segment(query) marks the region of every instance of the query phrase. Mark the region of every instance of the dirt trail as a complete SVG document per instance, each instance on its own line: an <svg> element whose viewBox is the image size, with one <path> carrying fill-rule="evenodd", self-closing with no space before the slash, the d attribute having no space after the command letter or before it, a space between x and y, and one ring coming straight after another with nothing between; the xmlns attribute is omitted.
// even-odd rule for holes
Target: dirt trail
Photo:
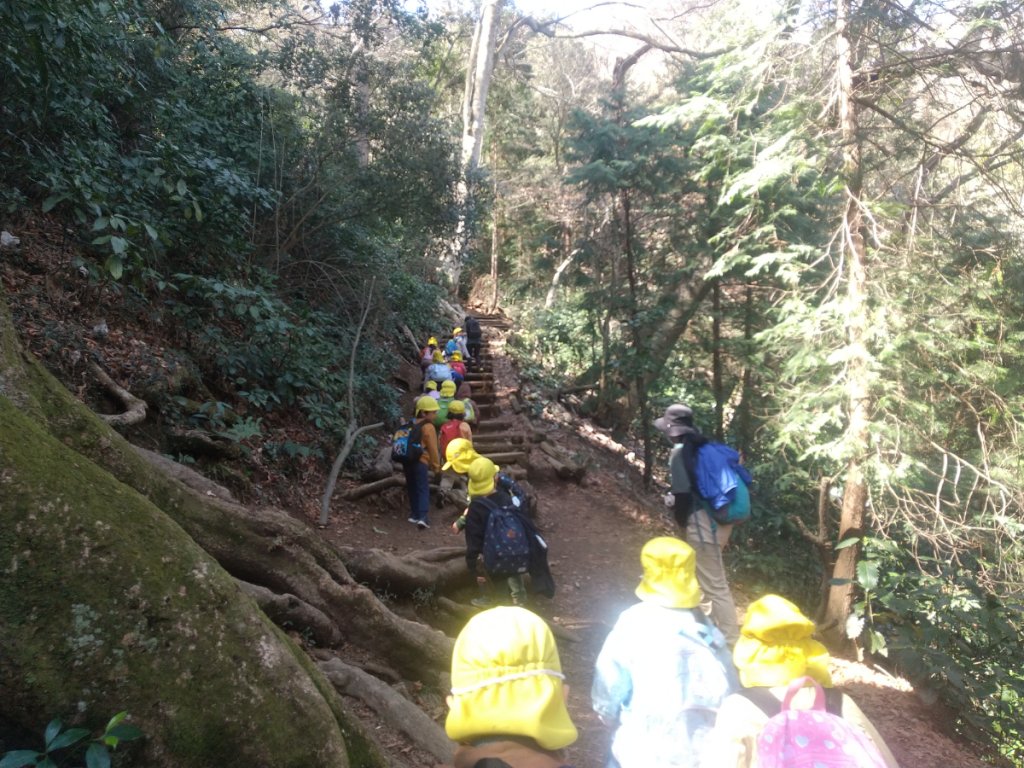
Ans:
<svg viewBox="0 0 1024 768"><path fill-rule="evenodd" d="M540 499L539 522L550 545L551 566L557 585L557 595L549 601L540 598L530 607L575 638L558 640L564 669L571 687L569 708L580 732L579 741L569 749L569 761L578 768L603 768L610 736L590 710L589 694L592 678L592 666L603 640L620 612L636 601L633 591L640 578L639 551L649 537L675 532L655 495L641 491L637 475L611 441L589 426L570 420L566 425L538 417L527 424L509 408L509 395L519 389L517 374L504 356L500 333L490 331L498 406L503 418L511 417L527 428L544 430L550 439L587 464L587 474L581 485L552 478L530 480ZM835 660L835 681L854 697L875 724L904 768L981 768L986 765L968 746L951 740L946 729L939 729L940 714L926 709L907 682L853 662ZM419 533L407 521L404 491L396 490L355 511L349 511L333 523L331 535L351 546L373 546L398 553L460 543L447 526L459 510L431 508L432 528Z"/></svg>

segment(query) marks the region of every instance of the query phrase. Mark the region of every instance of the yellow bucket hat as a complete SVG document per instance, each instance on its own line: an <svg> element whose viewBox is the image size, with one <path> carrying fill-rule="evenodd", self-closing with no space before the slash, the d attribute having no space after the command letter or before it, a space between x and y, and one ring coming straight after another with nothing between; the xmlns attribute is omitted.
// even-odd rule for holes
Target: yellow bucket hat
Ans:
<svg viewBox="0 0 1024 768"><path fill-rule="evenodd" d="M462 361L462 357L461 352L456 351L451 354L450 360L456 362Z"/></svg>
<svg viewBox="0 0 1024 768"><path fill-rule="evenodd" d="M750 604L733 655L742 685L746 687L770 687L786 685L798 677L808 675L824 686L832 687L831 675L828 668L829 654L825 646L811 638L815 631L815 624L803 614L795 604L780 596L771 594L763 597Z"/></svg>
<svg viewBox="0 0 1024 768"><path fill-rule="evenodd" d="M448 444L445 451L446 462L442 468L444 470L451 469L460 474L466 474L472 462L480 456L475 450L471 441L464 438L454 438Z"/></svg>
<svg viewBox="0 0 1024 768"><path fill-rule="evenodd" d="M494 492L495 486L494 478L499 469L491 460L478 455L470 464L467 472L468 476L468 494L470 498L489 495Z"/></svg>
<svg viewBox="0 0 1024 768"><path fill-rule="evenodd" d="M561 749L576 741L578 734L566 708L562 670L555 640L547 623L531 612L521 607L497 607L478 614L469 620L455 642L451 670L452 688L445 728L449 737L458 742L467 742L498 735L532 738L543 750Z"/></svg>
<svg viewBox="0 0 1024 768"><path fill-rule="evenodd" d="M456 393L456 386L454 381L449 379L441 382L440 387L440 393L442 397L454 397Z"/></svg>
<svg viewBox="0 0 1024 768"><path fill-rule="evenodd" d="M438 389L438 385L436 381L432 380L427 380L425 384L425 391L435 391Z"/></svg>
<svg viewBox="0 0 1024 768"><path fill-rule="evenodd" d="M432 336L428 339L427 344L429 346L435 346L435 348L438 344L436 337Z"/></svg>
<svg viewBox="0 0 1024 768"><path fill-rule="evenodd" d="M699 605L701 593L696 577L696 556L692 547L682 540L672 537L658 537L647 542L640 553L644 574L640 584L634 592L643 601L670 608L693 608Z"/></svg>
<svg viewBox="0 0 1024 768"><path fill-rule="evenodd" d="M452 400L449 405L448 414L465 414L465 406L462 400Z"/></svg>
<svg viewBox="0 0 1024 768"><path fill-rule="evenodd" d="M440 349L433 351L432 358L433 363L440 363L444 362L444 354Z"/></svg>
<svg viewBox="0 0 1024 768"><path fill-rule="evenodd" d="M462 331L462 327L455 327L453 330L452 335L455 336L459 335Z"/></svg>

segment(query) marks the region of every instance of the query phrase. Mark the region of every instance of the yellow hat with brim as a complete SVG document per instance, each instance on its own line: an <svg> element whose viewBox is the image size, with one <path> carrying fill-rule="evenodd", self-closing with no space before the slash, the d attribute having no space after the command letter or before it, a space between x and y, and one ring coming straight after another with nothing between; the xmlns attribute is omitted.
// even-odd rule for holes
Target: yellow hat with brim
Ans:
<svg viewBox="0 0 1024 768"><path fill-rule="evenodd" d="M453 330L452 334L453 336L458 335L462 332L462 328L460 327L455 327Z"/></svg>
<svg viewBox="0 0 1024 768"><path fill-rule="evenodd" d="M454 362L458 362L462 361L462 354L456 351L450 355L450 360Z"/></svg>
<svg viewBox="0 0 1024 768"><path fill-rule="evenodd" d="M548 624L531 612L521 607L496 607L472 617L456 639L452 656L450 709L444 726L448 736L456 742L474 742L494 736L529 737L545 750L560 750L576 741L578 734L566 707L564 692L564 677L555 641Z"/></svg>
<svg viewBox="0 0 1024 768"><path fill-rule="evenodd" d="M432 336L428 339L427 344L429 346L437 346L438 342L436 338Z"/></svg>
<svg viewBox="0 0 1024 768"><path fill-rule="evenodd" d="M465 407L464 403L460 400L453 400L449 403L448 410L449 414L459 415L460 414L465 415Z"/></svg>
<svg viewBox="0 0 1024 768"><path fill-rule="evenodd" d="M454 438L448 444L445 451L446 463L442 466L443 470L451 469L460 474L466 474L471 464L479 455L475 450L471 441L464 438Z"/></svg>
<svg viewBox="0 0 1024 768"><path fill-rule="evenodd" d="M453 397L456 393L456 385L454 381L449 379L440 383L440 394L444 397Z"/></svg>
<svg viewBox="0 0 1024 768"><path fill-rule="evenodd" d="M470 498L485 496L494 492L495 486L495 476L500 469L491 460L478 455L470 464L467 472L468 478L467 492Z"/></svg>
<svg viewBox="0 0 1024 768"><path fill-rule="evenodd" d="M432 380L427 380L424 387L426 391L435 391L438 389L438 385L436 381Z"/></svg>
<svg viewBox="0 0 1024 768"><path fill-rule="evenodd" d="M429 395L424 395L416 400L415 408L417 413L424 412L431 412L438 411L439 409L438 401Z"/></svg>
<svg viewBox="0 0 1024 768"><path fill-rule="evenodd" d="M808 675L824 686L831 687L832 681L828 665L830 656L824 645L812 638L816 626L792 602L778 595L767 595L748 605L744 623L733 653L733 657L743 687L771 687L787 685L796 678Z"/></svg>
<svg viewBox="0 0 1024 768"><path fill-rule="evenodd" d="M432 361L435 363L440 363L444 362L444 353L440 350L435 350L432 355Z"/></svg>
<svg viewBox="0 0 1024 768"><path fill-rule="evenodd" d="M692 547L682 540L672 537L658 537L647 542L640 553L643 570L643 578L634 593L643 601L671 608L693 608L699 605L701 593L696 577L696 556Z"/></svg>

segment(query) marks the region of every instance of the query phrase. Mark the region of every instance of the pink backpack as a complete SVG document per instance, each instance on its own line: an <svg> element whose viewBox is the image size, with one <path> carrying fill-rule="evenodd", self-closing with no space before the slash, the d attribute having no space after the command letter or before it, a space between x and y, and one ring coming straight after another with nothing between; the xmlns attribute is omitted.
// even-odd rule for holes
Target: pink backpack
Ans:
<svg viewBox="0 0 1024 768"><path fill-rule="evenodd" d="M829 713L825 706L825 694L821 685L809 677L802 677L790 683L782 703L781 711L769 720L757 738L758 768L886 768L886 763L872 741L859 729L846 722L842 717ZM790 709L793 696L809 682L815 689L815 700L811 709Z"/></svg>

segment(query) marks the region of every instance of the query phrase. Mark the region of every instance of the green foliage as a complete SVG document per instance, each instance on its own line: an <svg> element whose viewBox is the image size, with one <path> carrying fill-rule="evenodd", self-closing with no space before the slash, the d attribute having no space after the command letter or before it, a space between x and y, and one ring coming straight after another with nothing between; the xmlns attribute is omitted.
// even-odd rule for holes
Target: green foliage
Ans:
<svg viewBox="0 0 1024 768"><path fill-rule="evenodd" d="M254 58L236 43L207 29L196 37L167 34L152 6L136 2L73 3L66 0L45 0L39 3L0 3L0 50L5 70L15 74L2 85L5 130L0 135L0 158L5 186L14 189L13 200L42 196L44 212L61 205L72 215L111 276L118 280L125 270L161 264L199 249L199 244L213 258L247 247L247 222L236 214L269 207L271 196L239 162L244 153L229 137L238 135L247 117L258 113L261 89L245 73L253 70ZM194 7L200 24L212 25L217 7L212 3Z"/></svg>
<svg viewBox="0 0 1024 768"><path fill-rule="evenodd" d="M919 554L923 568L908 562L908 549L895 541L869 540L858 579L871 599L872 608L868 614L868 636L874 650L890 657L906 675L934 690L957 715L962 730L977 739L993 739L1003 754L1018 764L1024 757L1024 732L1021 728L1020 707L1024 699L1024 652L1019 641L1022 631L1020 598L1001 597L977 580L977 574L986 570L967 563L954 567L938 558Z"/></svg>
<svg viewBox="0 0 1024 768"><path fill-rule="evenodd" d="M33 765L42 768L56 768L67 765L79 765L84 756L85 768L109 768L111 761L110 753L121 743L136 740L143 736L141 729L123 721L127 716L126 711L114 715L99 735L90 738L91 731L85 728L65 728L59 719L52 720L45 729L43 751L23 749L7 751L0 760L0 768L26 768Z"/></svg>
<svg viewBox="0 0 1024 768"><path fill-rule="evenodd" d="M558 306L547 309L535 307L524 311L524 323L510 339L510 348L519 360L520 370L530 378L554 387L559 387L581 374L595 362L593 356L598 340L593 314L585 311L569 302L562 302ZM527 315L530 322L525 322Z"/></svg>
<svg viewBox="0 0 1024 768"><path fill-rule="evenodd" d="M205 368L217 374L219 391L238 397L249 409L267 412L297 406L317 428L332 439L343 434L350 419L360 419L366 402L373 413L391 415L395 406L388 386L387 360L376 354L369 343L360 351L353 384L357 413L348 413L349 353L354 335L350 321L340 314L316 309L295 300L287 302L278 295L273 277L265 274L260 283L248 285L178 273L169 287L165 304L180 319L191 340L193 353ZM205 404L192 418L204 419L214 431L238 442L261 435L259 418L237 418L233 407L221 401Z"/></svg>

